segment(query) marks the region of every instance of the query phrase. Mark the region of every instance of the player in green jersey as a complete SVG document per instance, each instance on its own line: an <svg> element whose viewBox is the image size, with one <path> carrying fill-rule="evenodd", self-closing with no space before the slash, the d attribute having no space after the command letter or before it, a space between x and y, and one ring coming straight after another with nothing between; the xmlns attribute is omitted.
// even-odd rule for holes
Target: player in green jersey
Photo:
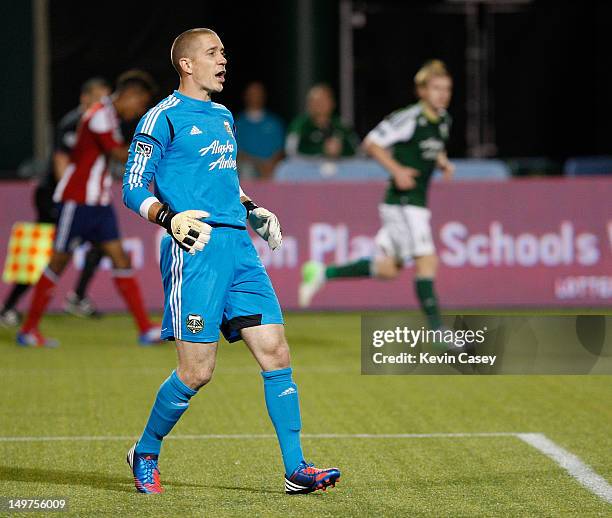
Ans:
<svg viewBox="0 0 612 518"><path fill-rule="evenodd" d="M377 255L371 259L363 259L344 265L326 265L312 261L305 264L302 271L303 279L299 289L299 302L302 307L309 306L313 297L324 285L327 280L345 278L372 277L383 279L394 279L400 272L405 261L413 259L415 267L415 290L422 309L432 329L441 328L441 319L434 287L434 280L438 264L430 223L431 214L427 206L427 191L434 168L439 167L446 179L451 179L455 168L448 158L445 150L449 135L451 119L446 110L450 102L452 90L452 79L442 61L433 60L426 63L415 76L415 84L419 102L394 112L377 125L364 140L364 149L390 173L390 182L383 203L378 206L382 225L376 237Z"/></svg>

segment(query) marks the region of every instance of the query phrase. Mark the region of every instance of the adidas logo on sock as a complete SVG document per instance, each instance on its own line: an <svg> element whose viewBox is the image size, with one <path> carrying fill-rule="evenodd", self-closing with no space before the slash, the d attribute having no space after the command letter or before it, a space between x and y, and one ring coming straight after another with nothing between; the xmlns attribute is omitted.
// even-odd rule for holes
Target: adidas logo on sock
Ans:
<svg viewBox="0 0 612 518"><path fill-rule="evenodd" d="M194 125L195 126L192 126L190 133L190 135L193 135L202 134L202 132L199 128Z"/></svg>
<svg viewBox="0 0 612 518"><path fill-rule="evenodd" d="M289 387L280 394L279 393L278 397L281 397L292 394L296 392L296 389L292 387Z"/></svg>

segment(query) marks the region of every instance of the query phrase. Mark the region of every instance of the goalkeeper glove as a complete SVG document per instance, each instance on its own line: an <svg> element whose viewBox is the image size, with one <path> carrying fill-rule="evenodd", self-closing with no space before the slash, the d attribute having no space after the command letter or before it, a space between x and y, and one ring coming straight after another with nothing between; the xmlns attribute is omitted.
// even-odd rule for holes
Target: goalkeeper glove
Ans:
<svg viewBox="0 0 612 518"><path fill-rule="evenodd" d="M269 244L270 249L274 250L282 245L282 230L278 219L276 215L264 208L256 206L250 199L243 203L247 211L247 218L253 230L265 240Z"/></svg>
<svg viewBox="0 0 612 518"><path fill-rule="evenodd" d="M166 229L173 239L178 243L179 247L193 255L198 251L202 251L204 247L209 241L212 227L199 219L208 217L210 213L199 210L189 210L177 213L171 209L167 203L164 203L156 215L155 222Z"/></svg>

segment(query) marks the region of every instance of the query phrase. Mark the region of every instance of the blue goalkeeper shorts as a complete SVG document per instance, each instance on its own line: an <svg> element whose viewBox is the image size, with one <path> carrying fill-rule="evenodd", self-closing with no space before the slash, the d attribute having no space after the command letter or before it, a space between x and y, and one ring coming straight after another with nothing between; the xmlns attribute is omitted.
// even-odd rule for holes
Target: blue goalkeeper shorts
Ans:
<svg viewBox="0 0 612 518"><path fill-rule="evenodd" d="M168 234L161 239L160 263L165 299L161 337L170 340L178 339L190 342L218 342L220 330L229 342L241 340L240 329L266 324L283 324L282 312L271 282L246 230L229 227L214 227L210 239L204 250L192 255L182 250Z"/></svg>

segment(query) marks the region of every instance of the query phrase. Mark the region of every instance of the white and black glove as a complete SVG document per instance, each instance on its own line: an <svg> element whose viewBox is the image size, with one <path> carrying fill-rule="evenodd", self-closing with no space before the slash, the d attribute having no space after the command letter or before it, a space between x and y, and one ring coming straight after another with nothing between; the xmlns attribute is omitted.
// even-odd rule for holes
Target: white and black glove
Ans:
<svg viewBox="0 0 612 518"><path fill-rule="evenodd" d="M266 241L272 251L280 247L282 243L282 230L278 219L276 215L264 208L259 207L249 200L243 203L247 211L247 218L253 230Z"/></svg>
<svg viewBox="0 0 612 518"><path fill-rule="evenodd" d="M198 251L203 250L204 246L209 242L212 228L209 224L199 220L210 216L208 212L200 210L189 210L177 213L171 209L168 204L164 204L156 216L155 222L166 229L173 239L178 243L179 247L193 255Z"/></svg>

